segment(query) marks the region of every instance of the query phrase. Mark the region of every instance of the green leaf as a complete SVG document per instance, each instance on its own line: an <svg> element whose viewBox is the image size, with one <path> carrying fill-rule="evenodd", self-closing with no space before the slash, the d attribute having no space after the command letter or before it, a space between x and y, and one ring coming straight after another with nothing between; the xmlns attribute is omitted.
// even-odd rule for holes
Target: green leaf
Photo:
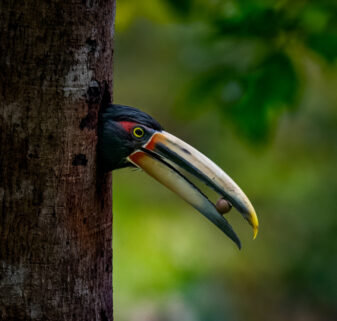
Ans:
<svg viewBox="0 0 337 321"><path fill-rule="evenodd" d="M192 0L165 0L176 12L177 13L181 15L186 15L190 12L192 4Z"/></svg>
<svg viewBox="0 0 337 321"><path fill-rule="evenodd" d="M297 82L297 78L293 67L288 57L282 53L276 53L270 57L249 73L243 76L242 83L244 84L245 92L241 100L231 108L224 111L229 114L236 125L245 136L250 139L259 142L266 140L268 134L277 118L285 108L290 108L296 96Z"/></svg>
<svg viewBox="0 0 337 321"><path fill-rule="evenodd" d="M298 83L295 71L289 58L283 53L274 53L260 63L259 65L247 72L239 72L230 68L218 68L202 74L191 83L190 87L184 95L184 102L180 102L178 106L184 106L186 112L195 116L207 109L211 106L215 107L224 118L231 121L241 134L248 139L260 143L266 141L267 137L276 121L285 108L290 108L294 101L298 87Z"/></svg>
<svg viewBox="0 0 337 321"><path fill-rule="evenodd" d="M323 33L312 35L307 41L308 46L312 49L319 53L321 55L325 57L328 61L333 62L337 57L337 32L326 32L328 33Z"/></svg>

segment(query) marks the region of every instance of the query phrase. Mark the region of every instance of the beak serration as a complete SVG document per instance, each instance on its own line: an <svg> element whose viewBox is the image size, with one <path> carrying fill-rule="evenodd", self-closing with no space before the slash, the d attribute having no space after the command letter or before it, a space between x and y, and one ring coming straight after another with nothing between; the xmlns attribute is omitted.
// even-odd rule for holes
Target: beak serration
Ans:
<svg viewBox="0 0 337 321"><path fill-rule="evenodd" d="M146 172L183 198L217 226L241 248L240 241L230 225L217 211L214 204L192 183L178 170L184 170L191 174L209 186L222 197L233 205L249 223L253 228L253 238L256 238L258 230L258 219L252 204L244 193L236 183L220 168L213 162L197 150L185 142L174 136L166 132L155 132L148 141L141 149L131 154L128 158L132 163L141 168Z"/></svg>

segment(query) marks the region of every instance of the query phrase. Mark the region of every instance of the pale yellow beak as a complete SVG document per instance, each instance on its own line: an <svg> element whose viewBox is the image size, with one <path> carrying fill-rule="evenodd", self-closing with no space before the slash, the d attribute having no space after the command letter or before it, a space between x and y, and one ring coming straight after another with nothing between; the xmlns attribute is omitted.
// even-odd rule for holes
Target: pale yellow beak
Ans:
<svg viewBox="0 0 337 321"><path fill-rule="evenodd" d="M143 170L189 203L217 226L241 248L241 244L239 239L228 222L216 209L214 204L191 182L178 170L182 169L188 172L205 183L233 205L243 216L253 228L253 237L256 237L258 230L258 219L252 204L244 193L234 181L221 169L213 162L200 152L185 142L174 136L164 131L162 132L156 132L143 147L131 154L127 159L132 163Z"/></svg>

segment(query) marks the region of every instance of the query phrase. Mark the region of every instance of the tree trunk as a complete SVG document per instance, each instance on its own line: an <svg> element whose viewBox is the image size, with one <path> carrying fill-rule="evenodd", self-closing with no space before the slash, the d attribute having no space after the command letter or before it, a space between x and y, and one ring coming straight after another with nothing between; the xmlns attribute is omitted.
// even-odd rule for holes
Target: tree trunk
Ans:
<svg viewBox="0 0 337 321"><path fill-rule="evenodd" d="M0 0L0 229L0 320L112 320L112 220L111 175L100 174L96 167L96 122L99 108L109 101L112 78L112 64L115 0L61 0L57 1L29 0Z"/></svg>

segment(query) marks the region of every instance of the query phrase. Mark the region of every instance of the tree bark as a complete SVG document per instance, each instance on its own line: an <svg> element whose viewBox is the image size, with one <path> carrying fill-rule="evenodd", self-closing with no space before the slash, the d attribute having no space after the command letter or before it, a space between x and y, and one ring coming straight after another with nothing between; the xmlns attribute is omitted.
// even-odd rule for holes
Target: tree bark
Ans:
<svg viewBox="0 0 337 321"><path fill-rule="evenodd" d="M20 0L0 0L0 212L0 320L112 320L112 219L111 174L100 174L96 166L96 126L98 109L108 102L112 85L112 64L115 0Z"/></svg>

